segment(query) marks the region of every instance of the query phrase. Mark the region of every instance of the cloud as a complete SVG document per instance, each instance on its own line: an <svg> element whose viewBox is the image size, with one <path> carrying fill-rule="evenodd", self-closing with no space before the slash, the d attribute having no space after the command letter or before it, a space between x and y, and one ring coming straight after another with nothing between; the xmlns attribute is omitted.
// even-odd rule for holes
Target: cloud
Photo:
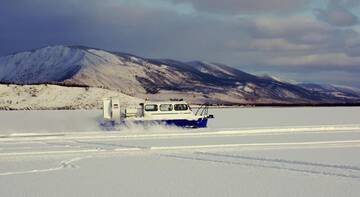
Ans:
<svg viewBox="0 0 360 197"><path fill-rule="evenodd" d="M155 0L150 2L145 0L64 0L60 1L52 0L19 0L15 1L3 0L0 7L0 56L13 52L27 50L48 45L62 44L69 45L83 45L115 51L127 52L142 56L154 58L169 58L183 60L204 60L212 62L219 62L243 68L255 68L265 71L270 68L285 71L293 70L306 72L310 70L315 72L327 69L342 71L345 66L347 72L359 71L357 64L360 53L360 37L355 27L344 28L332 25L319 20L315 17L298 12L298 10L309 11L304 7L309 1L301 0L256 0L252 1L232 0L226 1L204 0ZM343 7L356 6L358 1L352 0L340 0ZM188 12L189 4L196 8ZM282 14L272 14L280 10Z"/></svg>
<svg viewBox="0 0 360 197"><path fill-rule="evenodd" d="M312 49L315 47L313 45L307 44L300 44L290 43L288 40L280 38L270 38L268 39L257 39L253 40L251 44L250 43L250 48L255 50L266 51L281 51L292 50L290 51L299 50L307 50Z"/></svg>
<svg viewBox="0 0 360 197"><path fill-rule="evenodd" d="M176 3L186 3L191 5L197 10L206 12L210 13L227 14L256 14L260 12L264 13L265 12L289 12L298 10L304 7L308 3L311 1L307 0L226 0L222 1L218 0L170 0Z"/></svg>
<svg viewBox="0 0 360 197"><path fill-rule="evenodd" d="M345 51L348 56L353 57L360 57L360 33L356 32L352 32L354 33L350 36L349 35L347 40L346 38L345 47Z"/></svg>
<svg viewBox="0 0 360 197"><path fill-rule="evenodd" d="M231 20L225 20L203 16L178 13L160 6L147 5L139 1L129 1L107 0L102 1L90 0L65 0L61 1L49 0L35 0L30 2L25 1L9 1L0 7L1 18L0 23L1 32L0 37L0 53L7 54L12 52L26 50L49 45L63 44L68 45L85 45L110 50L128 52L147 57L172 58L183 60L201 59L215 61L224 61L229 59L219 50L229 38L239 42L246 41L246 37L242 37L242 21L237 19Z"/></svg>
<svg viewBox="0 0 360 197"><path fill-rule="evenodd" d="M273 38L278 37L278 38L287 37L302 36L306 35L310 33L315 34L323 34L331 30L331 27L325 24L319 22L310 17L306 16L293 16L289 17L259 17L254 19L253 22L252 29L251 29L254 36L263 37L269 37Z"/></svg>
<svg viewBox="0 0 360 197"><path fill-rule="evenodd" d="M357 16L351 12L349 7L347 6L354 6L358 4L354 2L356 1L342 0L328 0L328 5L326 9L315 9L315 14L319 20L321 20L335 26L339 26L343 27L348 26L352 26L356 24L358 24L359 21Z"/></svg>
<svg viewBox="0 0 360 197"><path fill-rule="evenodd" d="M277 57L270 60L270 61L273 65L288 66L292 66L309 67L313 68L316 67L320 67L330 69L347 69L347 67L353 68L355 67L359 70L358 65L360 65L360 57L351 57L344 53L327 53L325 54L317 54L301 56L289 57L291 56L285 57Z"/></svg>
<svg viewBox="0 0 360 197"><path fill-rule="evenodd" d="M327 0L330 1L334 1L330 3L338 3L340 5L344 6L348 8L351 8L356 7L360 5L360 1L356 0Z"/></svg>
<svg viewBox="0 0 360 197"><path fill-rule="evenodd" d="M280 18L276 17L256 18L249 27L252 37L252 47L261 50L267 49L268 51L275 50L282 50L285 55L290 52L296 52L300 55L304 55L304 53L311 54L335 52L345 52L349 55L351 51L358 47L353 43L360 43L360 36L358 32L350 28L350 29L337 28L317 20L308 16L293 16L295 17Z"/></svg>

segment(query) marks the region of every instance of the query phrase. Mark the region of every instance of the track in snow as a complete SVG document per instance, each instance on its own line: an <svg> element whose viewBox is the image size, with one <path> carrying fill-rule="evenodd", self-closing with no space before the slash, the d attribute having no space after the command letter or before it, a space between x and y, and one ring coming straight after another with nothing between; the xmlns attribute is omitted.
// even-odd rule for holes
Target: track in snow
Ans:
<svg viewBox="0 0 360 197"><path fill-rule="evenodd" d="M5 162L12 158L22 162L22 158L29 160L39 158L64 158L55 165L42 168L15 170L0 170L0 176L10 176L43 173L49 173L61 170L82 168L76 163L90 158L119 156L131 153L136 153L156 155L164 158L180 160L187 160L224 165L230 165L251 168L259 168L284 171L294 173L317 175L344 178L360 181L360 166L321 162L296 160L272 157L253 156L245 155L246 151L262 151L272 149L277 150L304 149L331 148L360 147L360 125L325 125L314 127L253 128L238 130L220 130L216 131L200 130L182 130L168 133L160 132L140 133L124 132L95 132L75 133L19 134L5 135L0 137L0 162Z"/></svg>
<svg viewBox="0 0 360 197"><path fill-rule="evenodd" d="M2 157L25 156L32 156L62 154L109 154L129 152L181 151L185 150L210 149L256 149L258 150L271 148L282 149L301 147L335 147L360 146L360 126L356 125L333 125L329 126L307 127L275 128L263 128L236 130L220 131L192 130L182 130L179 132L162 133L101 132L73 133L37 134L14 134L0 137L0 160Z"/></svg>
<svg viewBox="0 0 360 197"><path fill-rule="evenodd" d="M245 167L272 169L291 172L296 173L302 173L316 175L320 175L354 179L360 182L360 167L358 166L341 165L309 162L279 159L267 158L253 157L237 155L232 155L215 153L203 152L195 152L195 155L187 155L165 154L161 154L161 156L171 158L186 160L193 160L198 161L240 166Z"/></svg>

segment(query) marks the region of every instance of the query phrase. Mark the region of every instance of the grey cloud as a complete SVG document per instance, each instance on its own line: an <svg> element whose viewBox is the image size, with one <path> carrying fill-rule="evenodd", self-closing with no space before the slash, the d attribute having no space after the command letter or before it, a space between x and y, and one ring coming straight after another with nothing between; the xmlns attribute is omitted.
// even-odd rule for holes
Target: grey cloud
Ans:
<svg viewBox="0 0 360 197"><path fill-rule="evenodd" d="M297 56L293 57L289 56L285 57L277 57L270 60L270 61L273 65L288 66L294 66L309 67L313 68L316 66L320 66L325 67L328 69L332 68L339 69L347 69L347 67L352 68L356 67L357 68L360 63L360 58L358 57L351 57L343 53L326 53L324 54L317 54L301 56Z"/></svg>
<svg viewBox="0 0 360 197"><path fill-rule="evenodd" d="M242 38L241 20L224 20L202 16L182 15L173 11L154 6L147 6L139 2L108 0L101 1L91 0L66 0L62 1L48 0L35 0L30 2L23 0L3 4L0 8L1 17L0 24L1 31L0 36L0 54L6 54L12 52L31 49L48 45L62 44L73 45L86 45L111 50L128 52L143 56L165 58L173 58L182 60L201 59L212 61L224 61L229 64L227 57L219 48L224 46L227 40L232 39L238 42L246 42L246 38Z"/></svg>
<svg viewBox="0 0 360 197"><path fill-rule="evenodd" d="M309 3L309 0L223 0L225 1L217 0L170 0L176 3L186 3L190 4L197 10L211 13L226 14L256 14L260 12L289 12L299 10Z"/></svg>
<svg viewBox="0 0 360 197"><path fill-rule="evenodd" d="M328 5L326 9L316 9L314 12L318 19L328 23L335 26L351 26L357 24L359 21L357 16L351 12L349 7L347 6L354 6L358 4L354 2L356 1L343 0L337 1L339 0L329 0Z"/></svg>
<svg viewBox="0 0 360 197"><path fill-rule="evenodd" d="M253 36L259 37L280 38L291 36L293 37L307 35L308 33L319 34L324 34L332 29L328 25L322 24L310 17L304 16L295 16L293 17L285 17L287 18L279 17L261 17L254 19L250 30Z"/></svg>
<svg viewBox="0 0 360 197"><path fill-rule="evenodd" d="M285 39L277 38L269 38L267 39L256 39L250 44L250 48L261 51L288 51L288 50L292 51L305 50L309 50L314 48L314 46L309 44L298 44L292 43Z"/></svg>
<svg viewBox="0 0 360 197"><path fill-rule="evenodd" d="M338 3L338 4L348 8L356 7L360 5L360 1L358 0L328 0L330 1L334 1L332 2Z"/></svg>
<svg viewBox="0 0 360 197"><path fill-rule="evenodd" d="M258 41L255 46L263 46L269 50L275 49L284 51L284 53L288 53L294 51L299 55L313 54L315 53L346 52L345 49L350 50L351 51L355 39L359 40L359 33L351 29L336 28L324 23L320 22L313 18L309 17L300 17L277 18L273 18L269 17L265 18L259 18L255 19L249 29L253 37L253 41ZM257 40L263 41L261 43Z"/></svg>
<svg viewBox="0 0 360 197"><path fill-rule="evenodd" d="M14 1L3 0L0 7L0 56L12 52L31 49L48 45L62 44L69 45L83 45L117 51L133 53L141 56L159 58L172 58L186 61L196 59L254 68L272 67L279 71L288 70L317 71L326 69L339 70L346 68L347 73L357 69L360 44L359 34L351 28L339 28L319 21L312 17L298 16L276 17L257 15L251 17L236 17L232 15L210 16L201 12L186 14L167 9L163 6L149 6L138 1L99 0L65 0L61 1L51 0L18 0ZM262 1L203 1L203 3L210 2L213 6L219 3L224 3L222 10L226 10L231 5L239 5L246 6L246 2L254 5ZM336 65L326 63L333 60L324 54L343 54L350 57L341 56ZM318 61L303 61L310 55L318 55ZM303 63L303 65L292 65L292 59ZM239 14L242 8L236 8L233 14ZM256 7L248 9L253 12ZM277 8L268 8L273 11ZM180 2L190 2L185 0Z"/></svg>
<svg viewBox="0 0 360 197"><path fill-rule="evenodd" d="M347 55L351 56L352 57L360 57L360 35L356 35L358 36L355 36L347 40L346 45L345 52L346 50Z"/></svg>

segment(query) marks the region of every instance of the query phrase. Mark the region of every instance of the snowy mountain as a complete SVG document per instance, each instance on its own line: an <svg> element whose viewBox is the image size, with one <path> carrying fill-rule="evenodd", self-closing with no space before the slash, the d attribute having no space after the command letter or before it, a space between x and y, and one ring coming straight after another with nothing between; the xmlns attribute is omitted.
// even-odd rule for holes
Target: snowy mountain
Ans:
<svg viewBox="0 0 360 197"><path fill-rule="evenodd" d="M360 98L360 89L352 87L336 85L328 84L324 84L304 83L300 83L302 84L297 84L302 87L313 91L320 92L323 94L325 94L331 96L347 98L351 98L355 100Z"/></svg>
<svg viewBox="0 0 360 197"><path fill-rule="evenodd" d="M330 93L323 89L318 89L302 85L296 85L269 77L260 77L246 73L232 67L220 64L197 61L185 62L167 59L151 59L139 57L134 55L80 46L51 46L30 51L18 53L0 58L0 82L4 83L27 84L57 83L75 86L87 86L107 89L120 92L140 98L163 99L178 97L184 98L194 103L210 102L219 104L258 103L338 103L359 102L360 96L346 91L338 89L343 94L336 94Z"/></svg>

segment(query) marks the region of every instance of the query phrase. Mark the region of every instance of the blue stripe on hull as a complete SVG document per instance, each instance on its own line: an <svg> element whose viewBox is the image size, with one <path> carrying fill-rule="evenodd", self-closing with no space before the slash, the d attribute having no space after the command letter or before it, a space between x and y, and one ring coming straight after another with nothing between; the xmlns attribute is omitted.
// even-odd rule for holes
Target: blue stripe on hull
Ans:
<svg viewBox="0 0 360 197"><path fill-rule="evenodd" d="M167 125L172 125L180 127L184 127L201 128L205 128L207 127L207 123L208 119L204 118L205 119L193 120L170 120L162 121Z"/></svg>

